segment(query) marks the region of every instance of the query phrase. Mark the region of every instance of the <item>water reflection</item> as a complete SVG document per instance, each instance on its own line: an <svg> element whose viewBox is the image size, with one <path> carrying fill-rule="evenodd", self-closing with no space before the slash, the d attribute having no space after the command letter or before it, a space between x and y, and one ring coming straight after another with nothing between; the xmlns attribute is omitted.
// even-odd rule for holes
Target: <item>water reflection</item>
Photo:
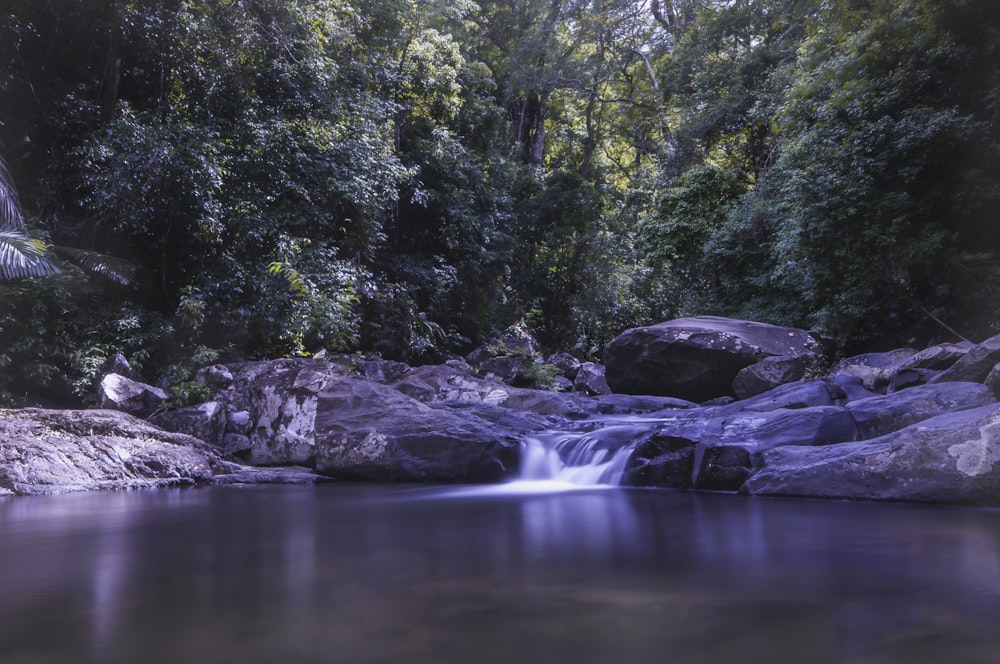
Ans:
<svg viewBox="0 0 1000 664"><path fill-rule="evenodd" d="M0 499L0 650L5 664L94 661L108 663L195 661L216 662L601 662L612 661L730 662L994 662L1000 641L1000 512L994 510L753 499L651 490L588 490L512 495L470 488L332 486L205 489Z"/></svg>

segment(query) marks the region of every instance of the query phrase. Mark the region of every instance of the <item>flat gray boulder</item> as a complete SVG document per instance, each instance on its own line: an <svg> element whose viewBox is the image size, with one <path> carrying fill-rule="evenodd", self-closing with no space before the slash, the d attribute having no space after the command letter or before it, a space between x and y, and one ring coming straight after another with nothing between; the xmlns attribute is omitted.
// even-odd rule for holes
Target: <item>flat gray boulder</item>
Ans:
<svg viewBox="0 0 1000 664"><path fill-rule="evenodd" d="M740 370L771 356L797 357L801 356L818 357L822 354L819 342L804 330L728 318L704 316L668 321L657 325L630 329L617 337L606 347L603 360L606 367L606 380L613 392L667 396L698 402L704 402L718 397L733 396L733 382Z"/></svg>
<svg viewBox="0 0 1000 664"><path fill-rule="evenodd" d="M166 432L127 414L111 410L66 410L23 409L0 411L0 495L52 493L99 489L122 489L185 485L212 481L217 471L228 472L228 468L200 441L187 435Z"/></svg>
<svg viewBox="0 0 1000 664"><path fill-rule="evenodd" d="M760 468L746 481L741 491L754 495L767 495L1000 505L1000 403L946 413L872 440L821 447L784 447L772 449L764 454Z"/></svg>

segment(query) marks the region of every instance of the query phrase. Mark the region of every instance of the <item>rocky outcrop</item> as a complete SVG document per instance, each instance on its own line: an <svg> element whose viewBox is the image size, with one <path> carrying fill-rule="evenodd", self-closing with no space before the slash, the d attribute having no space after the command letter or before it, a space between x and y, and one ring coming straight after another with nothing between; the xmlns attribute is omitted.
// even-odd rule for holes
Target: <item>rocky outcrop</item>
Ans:
<svg viewBox="0 0 1000 664"><path fill-rule="evenodd" d="M703 404L671 396L607 392L602 366L554 356L550 365L539 365L533 348L529 366L573 375L579 389L563 393L512 386L462 360L415 368L381 359L352 356L248 362L202 368L195 377L214 394L207 403L165 411L156 390L117 373L103 380L122 396L115 405L147 413L159 404L147 423L118 411L0 411L0 494L205 483L312 482L320 477L393 481L496 482L516 475L523 447L555 445L544 452L546 463L568 463L577 477L590 476L580 463L605 463L597 472L614 471L624 484L750 493L1000 504L1000 494L992 494L1000 435L998 337L979 345L943 344L921 351L907 349L855 357L838 364L831 376L807 380L802 376L819 371L818 343L805 332L728 319L698 318L629 331L609 346L612 367L630 367L642 380L674 385L666 391L697 397ZM489 347L468 356L480 369L503 357ZM635 342L634 354L614 353Z"/></svg>
<svg viewBox="0 0 1000 664"><path fill-rule="evenodd" d="M608 385L614 392L668 396L699 402L734 394L733 381L741 370L768 357L800 357L817 358L822 354L819 342L805 331L754 322L707 316L674 320L652 326L631 329L614 339L605 349L604 360Z"/></svg>
<svg viewBox="0 0 1000 664"><path fill-rule="evenodd" d="M865 390L842 390L839 383L850 382L838 377L785 386L753 399L720 407L679 411L658 426L656 433L637 448L626 470L625 484L736 491L751 474L754 463L770 451L777 448L834 446L873 438L943 414L979 407L995 401L991 391L982 384L954 383L927 385L891 395L875 395Z"/></svg>
<svg viewBox="0 0 1000 664"><path fill-rule="evenodd" d="M111 410L68 410L20 409L16 410L0 410L0 495L22 495L104 489L129 489L200 484L309 483L324 480L307 468L262 469L244 466L223 460L211 446L196 438L184 434L168 432L125 413Z"/></svg>
<svg viewBox="0 0 1000 664"><path fill-rule="evenodd" d="M315 429L316 467L318 471L332 476L379 480L495 482L511 476L517 471L519 439L511 429L497 426L473 413L457 413L453 410L431 407L389 387L359 380L337 379L326 384L318 394Z"/></svg>
<svg viewBox="0 0 1000 664"><path fill-rule="evenodd" d="M869 441L816 448L806 447L777 448L764 454L761 467L744 483L742 491L755 495L773 495L1000 505L1000 403L977 408L947 413Z"/></svg>
<svg viewBox="0 0 1000 664"><path fill-rule="evenodd" d="M210 481L215 475L217 458L205 449L205 444L182 434L168 433L122 412L107 410L77 411L25 409L14 411L0 411L0 493L15 494L48 493L106 488L134 488L190 484Z"/></svg>

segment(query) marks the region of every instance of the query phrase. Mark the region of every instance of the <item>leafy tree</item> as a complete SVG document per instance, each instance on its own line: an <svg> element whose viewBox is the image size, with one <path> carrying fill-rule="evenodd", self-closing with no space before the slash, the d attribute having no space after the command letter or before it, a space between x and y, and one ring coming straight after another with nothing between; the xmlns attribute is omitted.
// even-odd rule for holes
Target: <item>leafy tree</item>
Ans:
<svg viewBox="0 0 1000 664"><path fill-rule="evenodd" d="M961 248L977 244L980 251L995 252L997 236L978 223L997 204L995 102L997 67L986 59L997 55L998 32L989 26L961 36L976 20L996 11L978 2L908 2L826 3L812 24L781 113L785 137L782 152L762 193L776 213L770 279L802 299L806 321L850 343L904 332L921 323L925 334L952 335L934 312L948 306L947 296L968 276ZM995 299L996 280L977 285L975 298ZM973 295L963 283L964 296Z"/></svg>

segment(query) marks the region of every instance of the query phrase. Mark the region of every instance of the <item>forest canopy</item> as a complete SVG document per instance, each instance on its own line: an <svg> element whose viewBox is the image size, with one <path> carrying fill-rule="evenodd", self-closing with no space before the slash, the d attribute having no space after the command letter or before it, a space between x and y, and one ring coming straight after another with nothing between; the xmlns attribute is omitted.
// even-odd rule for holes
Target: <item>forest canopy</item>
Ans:
<svg viewBox="0 0 1000 664"><path fill-rule="evenodd" d="M1000 331L1000 6L993 0L254 0L9 0L0 22L0 240L0 401L16 402L25 392L88 395L98 367L118 351L146 375L181 379L197 365L223 358L293 356L327 352L368 352L413 363L439 361L504 333L531 335L541 347L599 359L603 346L625 328L687 315L717 314L801 327L829 336L845 352L984 336Z"/></svg>

